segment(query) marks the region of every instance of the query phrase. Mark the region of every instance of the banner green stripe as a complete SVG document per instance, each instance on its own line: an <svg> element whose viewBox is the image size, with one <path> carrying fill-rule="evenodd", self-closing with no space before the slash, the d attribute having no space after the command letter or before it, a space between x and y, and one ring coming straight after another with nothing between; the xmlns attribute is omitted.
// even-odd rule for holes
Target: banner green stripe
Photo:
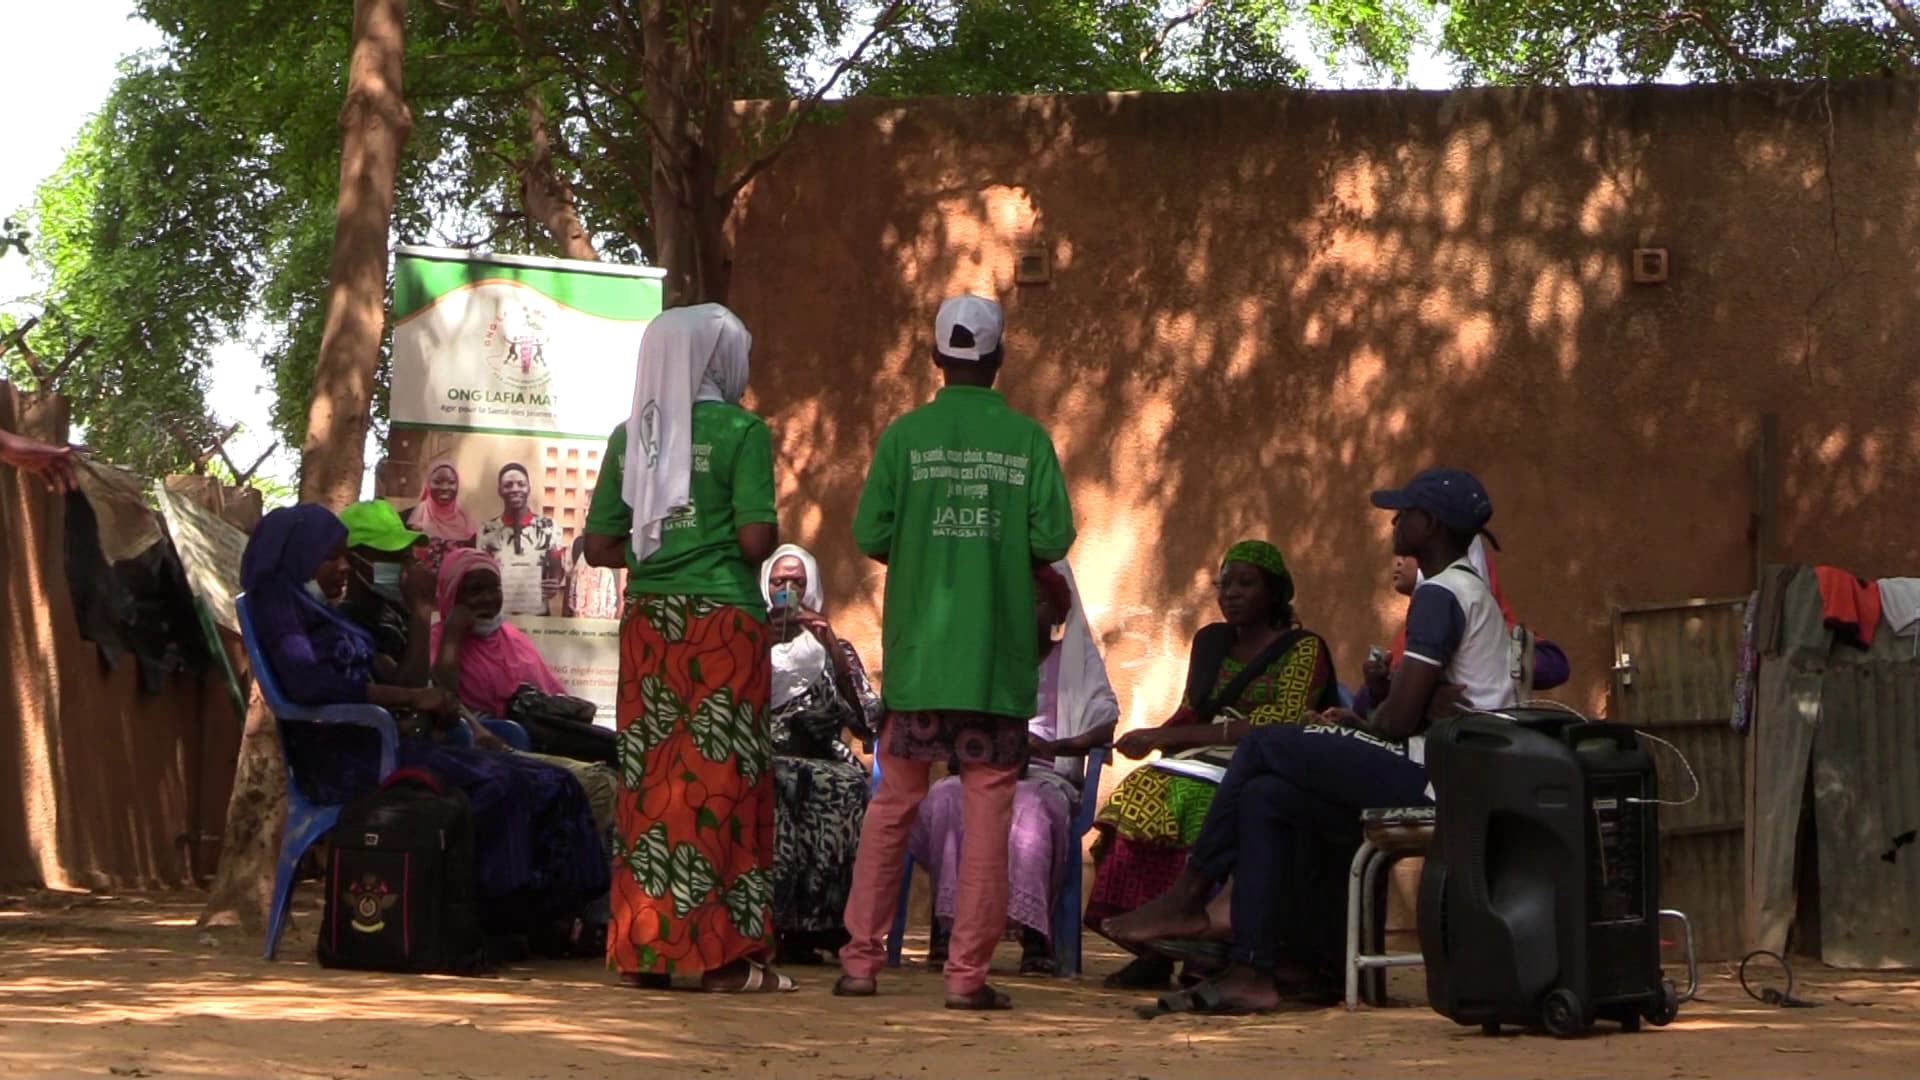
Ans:
<svg viewBox="0 0 1920 1080"><path fill-rule="evenodd" d="M609 274L596 274L576 269L556 270L473 261L440 260L401 253L395 256L392 317L396 322L425 309L450 292L485 281L509 281L532 288L560 305L595 317L623 321L647 321L659 314L662 306L662 285L658 279Z"/></svg>

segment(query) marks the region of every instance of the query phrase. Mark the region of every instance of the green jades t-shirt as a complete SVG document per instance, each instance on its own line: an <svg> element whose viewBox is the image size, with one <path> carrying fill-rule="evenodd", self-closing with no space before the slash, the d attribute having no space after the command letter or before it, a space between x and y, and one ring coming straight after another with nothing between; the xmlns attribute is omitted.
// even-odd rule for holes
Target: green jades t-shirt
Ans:
<svg viewBox="0 0 1920 1080"><path fill-rule="evenodd" d="M854 518L853 537L861 551L888 561L883 628L885 701L890 709L909 711L941 709L973 711L1026 719L1036 712L1038 664L1033 565L1063 559L1076 536L1068 496L1053 445L1040 424L1010 408L999 393L985 388L947 387L931 402L899 418L882 433Z"/></svg>
<svg viewBox="0 0 1920 1080"><path fill-rule="evenodd" d="M735 530L743 524L776 522L770 433L763 420L742 408L718 402L699 402L692 409L692 469L689 488L691 504L662 524L661 547L642 564L628 547L626 595L684 595L705 597L746 609L764 621L765 613L757 566L749 566L740 549ZM622 496L626 432L624 424L611 432L586 522L587 533L625 537L632 531L632 511Z"/></svg>

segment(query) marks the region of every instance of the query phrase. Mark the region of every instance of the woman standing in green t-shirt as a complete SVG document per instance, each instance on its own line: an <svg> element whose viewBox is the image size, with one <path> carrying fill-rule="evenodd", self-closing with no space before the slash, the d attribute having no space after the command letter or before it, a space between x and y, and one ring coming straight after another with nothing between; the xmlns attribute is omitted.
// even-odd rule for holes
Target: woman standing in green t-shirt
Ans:
<svg viewBox="0 0 1920 1080"><path fill-rule="evenodd" d="M674 975L700 974L703 989L718 992L785 991L795 986L770 963L774 796L768 717L770 646L757 569L777 546L770 438L765 422L737 405L747 387L751 338L739 319L719 304L663 311L643 334L631 418L610 436L587 522L587 559L593 566L628 568L616 713L621 784L608 946L608 959L635 984L658 989Z"/></svg>

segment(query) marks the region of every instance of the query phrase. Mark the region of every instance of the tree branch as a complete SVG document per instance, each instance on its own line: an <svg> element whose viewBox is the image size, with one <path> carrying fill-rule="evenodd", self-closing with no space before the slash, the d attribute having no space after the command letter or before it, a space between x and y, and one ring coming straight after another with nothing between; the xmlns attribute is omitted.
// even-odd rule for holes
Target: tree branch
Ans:
<svg viewBox="0 0 1920 1080"><path fill-rule="evenodd" d="M1916 45L1920 45L1920 13L1916 13L1905 0L1882 0L1882 4L1900 27L1915 41Z"/></svg>
<svg viewBox="0 0 1920 1080"><path fill-rule="evenodd" d="M906 6L905 0L890 0L889 5L880 12L866 36L840 61L829 75L802 100L790 115L788 128L767 150L749 163L721 194L723 203L730 203L758 173L770 165L789 145L810 113L817 107L831 89L882 35L895 29ZM717 123L723 118L714 118Z"/></svg>
<svg viewBox="0 0 1920 1080"><path fill-rule="evenodd" d="M267 450L260 455L250 467L243 472L236 472L236 486L243 486L247 485L265 462L279 449L280 444L277 439ZM228 464L231 470L232 464L229 459Z"/></svg>
<svg viewBox="0 0 1920 1080"><path fill-rule="evenodd" d="M26 343L26 337L41 321L40 316L32 316L20 324L3 339L0 339L0 357L4 357L11 349L18 348L25 354L27 366L39 377L40 372L38 368L38 357Z"/></svg>
<svg viewBox="0 0 1920 1080"><path fill-rule="evenodd" d="M1196 0L1185 12L1167 19L1152 43L1140 55L1140 62L1145 63L1162 52L1172 33L1181 26L1190 23L1201 15L1211 6L1212 0Z"/></svg>

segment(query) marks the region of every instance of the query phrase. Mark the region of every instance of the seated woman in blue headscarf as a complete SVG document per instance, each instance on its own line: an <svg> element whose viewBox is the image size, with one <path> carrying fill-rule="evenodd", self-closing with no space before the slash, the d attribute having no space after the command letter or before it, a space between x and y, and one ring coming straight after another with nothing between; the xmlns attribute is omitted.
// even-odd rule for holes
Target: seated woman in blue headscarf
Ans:
<svg viewBox="0 0 1920 1080"><path fill-rule="evenodd" d="M476 880L485 928L498 935L531 934L556 924L573 924L585 907L609 889L609 866L580 785L564 770L499 751L439 745L430 736L408 736L399 743L397 765L425 768L467 793L472 809L476 847ZM317 504L303 504L267 513L253 533L242 559L241 577L259 646L290 701L309 706L365 703L441 722L461 722L458 700L443 688L381 685L373 676L374 644L366 632L334 609L348 591L347 529L332 512ZM377 782L370 753L350 754L343 741L361 733L290 724L285 730L288 751L305 775L328 790L309 793L334 802L372 789ZM489 736L480 745L501 745Z"/></svg>

